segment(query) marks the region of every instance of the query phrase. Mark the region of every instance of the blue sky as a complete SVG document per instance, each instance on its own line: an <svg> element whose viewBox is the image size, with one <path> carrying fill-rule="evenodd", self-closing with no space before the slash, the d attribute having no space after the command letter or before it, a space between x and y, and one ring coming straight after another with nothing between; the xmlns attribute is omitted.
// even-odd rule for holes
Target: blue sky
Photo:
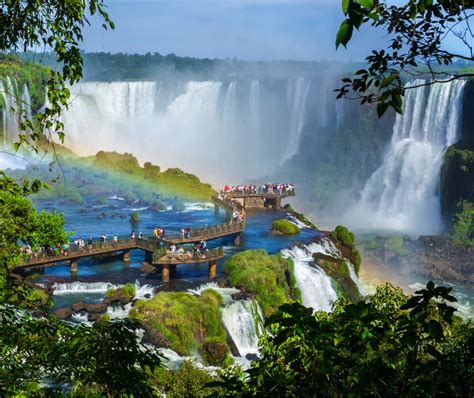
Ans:
<svg viewBox="0 0 474 398"><path fill-rule="evenodd" d="M116 30L111 32L102 31L97 24L86 31L83 48L88 51L126 52L135 53L158 52L164 54L173 53L184 56L219 58L230 58L234 57L247 60L285 60L289 59L304 60L361 60L376 43L383 46L384 38L369 29L365 29L351 42L349 50L340 49L336 54L334 40L337 29L343 18L339 0L152 0L146 1L110 0L107 2L110 15L116 25Z"/></svg>

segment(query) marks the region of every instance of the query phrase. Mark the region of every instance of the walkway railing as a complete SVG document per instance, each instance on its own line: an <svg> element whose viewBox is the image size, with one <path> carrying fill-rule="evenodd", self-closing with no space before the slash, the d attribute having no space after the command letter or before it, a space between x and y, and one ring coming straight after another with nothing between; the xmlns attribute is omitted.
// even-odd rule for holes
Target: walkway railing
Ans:
<svg viewBox="0 0 474 398"><path fill-rule="evenodd" d="M46 263L51 263L72 260L78 258L97 255L105 254L116 251L129 250L137 247L136 241L129 238L119 238L116 243L112 241L102 242L94 241L92 245L86 245L83 249L75 246L71 246L62 254L48 254L44 253L34 254L30 257L24 258L22 266L29 266L40 265Z"/></svg>
<svg viewBox="0 0 474 398"><path fill-rule="evenodd" d="M214 226L191 230L188 238L187 236L183 237L179 235L175 235L167 236L163 239L164 242L173 243L180 243L195 242L201 240L210 240L229 235L242 232L244 228L245 224L244 222L239 223L229 222L228 223L220 224Z"/></svg>
<svg viewBox="0 0 474 398"><path fill-rule="evenodd" d="M230 198L235 198L256 197L272 197L272 198L276 196L280 197L284 197L295 196L295 191L294 189L290 191L282 191L281 193L277 192L258 192L248 193L237 191L230 191L225 193L226 196Z"/></svg>

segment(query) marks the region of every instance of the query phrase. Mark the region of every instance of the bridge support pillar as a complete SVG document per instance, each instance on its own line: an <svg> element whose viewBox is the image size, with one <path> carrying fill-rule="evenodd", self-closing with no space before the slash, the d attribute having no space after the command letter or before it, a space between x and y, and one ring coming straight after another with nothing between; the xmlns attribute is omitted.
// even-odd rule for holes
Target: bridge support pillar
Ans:
<svg viewBox="0 0 474 398"><path fill-rule="evenodd" d="M241 234L238 234L234 239L234 245L240 245L241 243Z"/></svg>
<svg viewBox="0 0 474 398"><path fill-rule="evenodd" d="M123 261L128 262L130 261L130 251L128 250L124 251L123 252Z"/></svg>
<svg viewBox="0 0 474 398"><path fill-rule="evenodd" d="M209 278L211 279L215 279L217 275L217 262L216 260L213 260L209 261Z"/></svg>
<svg viewBox="0 0 474 398"><path fill-rule="evenodd" d="M162 281L166 283L167 282L169 282L170 278L170 268L168 264L163 264L162 267Z"/></svg>
<svg viewBox="0 0 474 398"><path fill-rule="evenodd" d="M275 205L276 209L281 209L281 197L277 196L275 199Z"/></svg>
<svg viewBox="0 0 474 398"><path fill-rule="evenodd" d="M71 260L70 263L70 272L73 273L77 273L78 271L78 267L77 260Z"/></svg>

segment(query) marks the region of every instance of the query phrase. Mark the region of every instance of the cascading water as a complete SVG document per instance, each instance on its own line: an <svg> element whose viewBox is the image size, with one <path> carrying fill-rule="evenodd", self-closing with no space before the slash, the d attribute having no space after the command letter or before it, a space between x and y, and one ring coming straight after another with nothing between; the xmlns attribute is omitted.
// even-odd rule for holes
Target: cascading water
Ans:
<svg viewBox="0 0 474 398"><path fill-rule="evenodd" d="M226 306L222 310L222 319L225 326L236 346L241 356L244 357L248 354L256 354L258 351L258 340L262 330L261 324L262 322L262 316L259 310L258 305L254 300L240 300Z"/></svg>
<svg viewBox="0 0 474 398"><path fill-rule="evenodd" d="M442 224L439 199L439 175L445 150L457 140L462 103L462 95L465 81L459 80L427 87L421 87L408 90L403 107L403 115L398 115L394 127L391 142L380 168L371 176L362 192L360 200L346 217L350 224L360 227L397 230L415 234L438 233L442 230ZM416 80L407 84L417 86L426 82L422 80Z"/></svg>
<svg viewBox="0 0 474 398"><path fill-rule="evenodd" d="M289 79L287 89L287 99L288 105L291 111L289 131L286 148L281 157L280 163L282 163L296 154L298 150L302 131L303 130L306 114L306 103L310 88L311 81L309 81L301 77L296 79Z"/></svg>
<svg viewBox="0 0 474 398"><path fill-rule="evenodd" d="M222 320L227 331L234 342L241 356L244 357L248 354L257 354L258 350L258 340L263 330L262 324L263 322L263 315L257 302L253 300L235 300L230 296L241 291L239 289L231 288L221 288L215 283L208 283L196 289L188 291L199 296L205 289L212 289L218 292L223 298L224 305L221 310L222 316Z"/></svg>
<svg viewBox="0 0 474 398"><path fill-rule="evenodd" d="M282 255L287 258L291 258L294 263L294 271L297 285L301 292L303 304L316 310L320 310L330 312L332 304L338 297L336 292L332 284L331 278L319 267L314 263L313 254L318 253L322 253L334 257L339 257L340 253L328 238L323 238L320 242L302 246L296 246L291 249L286 249L282 250Z"/></svg>
<svg viewBox="0 0 474 398"><path fill-rule="evenodd" d="M172 81L144 82L80 83L71 87L71 105L63 114L66 136L66 145L81 155L91 155L101 150L111 150L134 153L142 161L150 161L163 167L179 167L220 183L234 179L257 178L275 171L283 161L297 152L307 113L307 100L312 84L309 78L293 77L286 79L215 81Z"/></svg>

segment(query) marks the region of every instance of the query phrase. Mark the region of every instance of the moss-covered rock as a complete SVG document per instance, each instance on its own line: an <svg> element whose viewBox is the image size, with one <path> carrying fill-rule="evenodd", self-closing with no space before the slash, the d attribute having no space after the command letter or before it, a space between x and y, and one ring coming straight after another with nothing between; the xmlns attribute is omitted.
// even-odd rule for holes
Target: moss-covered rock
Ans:
<svg viewBox="0 0 474 398"><path fill-rule="evenodd" d="M136 293L136 289L134 285L129 282L122 287L115 289L109 289L106 294L104 301L105 304L109 304L118 303L124 305L132 301Z"/></svg>
<svg viewBox="0 0 474 398"><path fill-rule="evenodd" d="M454 216L454 220L451 235L454 242L458 244L469 246L474 246L474 203L470 203L466 201L461 201L458 207L458 210Z"/></svg>
<svg viewBox="0 0 474 398"><path fill-rule="evenodd" d="M162 341L162 345L169 347L181 355L190 355L200 351L206 352L205 358L210 365L219 364L222 358L217 354L223 351L227 354L229 350L226 342L227 336L221 320L220 309L222 302L222 297L213 290L209 289L204 291L197 297L189 293L177 292L161 292L150 300L146 301L139 300L130 312L130 316L143 322L146 331L152 331ZM209 355L212 351L217 355ZM219 363L211 362L215 360Z"/></svg>
<svg viewBox="0 0 474 398"><path fill-rule="evenodd" d="M265 250L250 250L236 254L225 262L223 266L223 271L227 276L229 283L233 286L244 289L248 292L254 295L262 310L265 317L271 316L279 306L290 301L301 298L299 290L296 286L296 281L294 275L294 265L292 260L283 258L280 254L270 256Z"/></svg>
<svg viewBox="0 0 474 398"><path fill-rule="evenodd" d="M354 302L360 299L360 294L357 286L354 282L350 275L349 266L347 260L336 259L329 256L326 256L320 253L314 254L315 261L326 273L326 274L332 278L333 285L339 297L345 297Z"/></svg>
<svg viewBox="0 0 474 398"><path fill-rule="evenodd" d="M272 232L277 234L286 235L291 235L299 233L301 230L299 227L292 223L288 220L284 219L279 219L281 220L277 220L273 221L272 226Z"/></svg>
<svg viewBox="0 0 474 398"><path fill-rule="evenodd" d="M315 229L319 229L302 213L297 212L290 204L285 204L284 209L298 220L303 223L307 225L309 227Z"/></svg>
<svg viewBox="0 0 474 398"><path fill-rule="evenodd" d="M359 252L355 244L355 235L346 228L346 227L339 225L331 232L330 237L333 242L338 248L341 251L343 258L347 258L354 266L358 275L361 263L361 257Z"/></svg>

